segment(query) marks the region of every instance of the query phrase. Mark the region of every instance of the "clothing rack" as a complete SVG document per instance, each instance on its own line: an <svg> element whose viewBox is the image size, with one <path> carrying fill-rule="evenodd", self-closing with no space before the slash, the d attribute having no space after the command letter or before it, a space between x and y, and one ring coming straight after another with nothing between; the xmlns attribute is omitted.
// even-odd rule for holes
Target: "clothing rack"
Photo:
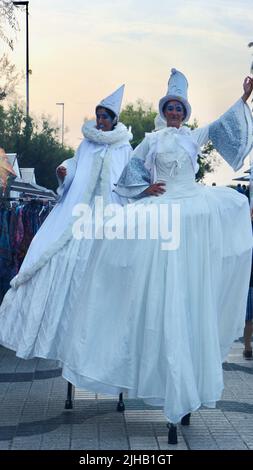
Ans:
<svg viewBox="0 0 253 470"><path fill-rule="evenodd" d="M27 196L21 197L4 197L0 196L0 203L3 202L39 202L46 203L50 202L51 204L55 204L57 201L53 199L49 198L44 198Z"/></svg>
<svg viewBox="0 0 253 470"><path fill-rule="evenodd" d="M53 208L56 201L34 195L30 196L26 194L22 195L14 196L0 196L0 304L10 285L11 280L18 272L32 240L50 212Z"/></svg>
<svg viewBox="0 0 253 470"><path fill-rule="evenodd" d="M34 203L40 203L47 204L49 203L53 205L56 204L57 201L53 200L55 199L48 199L36 197L31 197L27 196L21 197L1 197L0 195L0 205L6 203L10 202L27 203L31 202Z"/></svg>

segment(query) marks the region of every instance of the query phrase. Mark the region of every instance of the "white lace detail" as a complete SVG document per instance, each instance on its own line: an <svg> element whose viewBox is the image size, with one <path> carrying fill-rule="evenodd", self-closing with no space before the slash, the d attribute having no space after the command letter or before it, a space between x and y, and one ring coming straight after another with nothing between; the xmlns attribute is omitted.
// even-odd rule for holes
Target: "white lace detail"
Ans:
<svg viewBox="0 0 253 470"><path fill-rule="evenodd" d="M191 131L189 127L185 126L183 126L179 128L173 127L166 127L159 131L158 132L162 134L162 133L169 134L189 135L191 135Z"/></svg>

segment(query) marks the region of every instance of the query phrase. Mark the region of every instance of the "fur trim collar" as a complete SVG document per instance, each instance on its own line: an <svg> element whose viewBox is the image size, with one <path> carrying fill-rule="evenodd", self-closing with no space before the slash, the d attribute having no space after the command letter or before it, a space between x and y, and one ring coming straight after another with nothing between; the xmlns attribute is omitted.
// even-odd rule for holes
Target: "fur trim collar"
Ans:
<svg viewBox="0 0 253 470"><path fill-rule="evenodd" d="M113 131L109 131L105 132L99 129L96 129L96 121L87 121L82 127L82 132L85 138L89 140L98 144L107 144L126 143L130 141L133 137L130 131L129 132L125 125L119 122L116 126Z"/></svg>

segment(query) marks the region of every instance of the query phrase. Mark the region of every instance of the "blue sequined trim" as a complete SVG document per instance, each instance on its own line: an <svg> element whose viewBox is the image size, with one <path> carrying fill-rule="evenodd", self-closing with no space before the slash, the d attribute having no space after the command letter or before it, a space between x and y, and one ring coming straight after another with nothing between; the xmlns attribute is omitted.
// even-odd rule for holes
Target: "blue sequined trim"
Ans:
<svg viewBox="0 0 253 470"><path fill-rule="evenodd" d="M123 171L120 178L118 182L118 186L128 186L126 187L132 186L145 185L150 184L151 180L150 172L146 169L144 165L144 161L139 158L135 157L133 157Z"/></svg>
<svg viewBox="0 0 253 470"><path fill-rule="evenodd" d="M131 198L135 198L139 196L151 183L151 177L150 172L146 169L144 165L144 161L137 157L132 157L130 161L123 171L120 178L114 191L119 195L124 197Z"/></svg>
<svg viewBox="0 0 253 470"><path fill-rule="evenodd" d="M240 162L238 160L239 153L242 143L242 134L238 119L235 114L235 113L231 112L221 118L210 125L209 134L211 140L215 148L229 164L231 167L236 168Z"/></svg>

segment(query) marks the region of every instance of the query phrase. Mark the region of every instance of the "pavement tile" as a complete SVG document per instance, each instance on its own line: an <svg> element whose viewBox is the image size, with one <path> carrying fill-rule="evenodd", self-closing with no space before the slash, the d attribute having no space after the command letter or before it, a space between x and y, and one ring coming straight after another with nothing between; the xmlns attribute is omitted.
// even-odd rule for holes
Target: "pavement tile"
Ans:
<svg viewBox="0 0 253 470"><path fill-rule="evenodd" d="M253 450L253 361L245 361L242 355L243 344L237 341L223 366L225 387L222 396L215 409L207 409L203 407L191 415L191 426L178 426L178 445L168 445L168 432L165 418L161 409L153 408L145 404L143 400L129 399L124 393L125 413L116 412L118 396L111 397L73 388L74 407L71 411L64 408L67 392L67 383L61 376L61 371L58 362L35 358L27 361L17 358L14 353L0 346L0 400L1 404L0 427L0 450L36 449L61 450L65 449L82 450L112 450L116 449L129 450L202 450L232 449L237 450Z"/></svg>

